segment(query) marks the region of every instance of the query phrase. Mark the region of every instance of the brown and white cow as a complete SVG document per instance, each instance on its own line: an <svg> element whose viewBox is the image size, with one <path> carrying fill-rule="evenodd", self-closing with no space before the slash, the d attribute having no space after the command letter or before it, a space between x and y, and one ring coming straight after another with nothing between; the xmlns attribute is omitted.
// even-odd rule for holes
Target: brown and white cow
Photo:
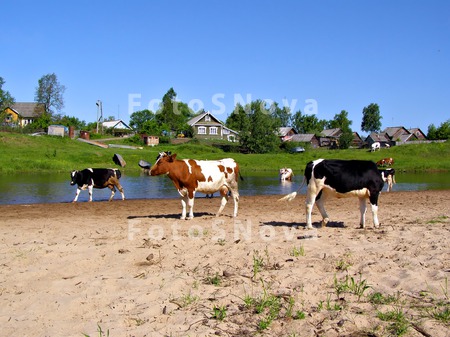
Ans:
<svg viewBox="0 0 450 337"><path fill-rule="evenodd" d="M281 181L291 181L293 176L293 170L290 168L283 168L279 170L279 176Z"/></svg>
<svg viewBox="0 0 450 337"><path fill-rule="evenodd" d="M384 158L380 160L376 163L378 167L385 166L393 166L394 164L394 159L391 157L387 158Z"/></svg>
<svg viewBox="0 0 450 337"><path fill-rule="evenodd" d="M319 159L307 163L305 170L305 179L307 184L306 205L306 228L312 228L311 213L315 202L322 216L322 225L325 225L330 220L324 206L325 200L331 197L341 198L355 196L359 198L360 206L360 224L361 228L365 228L366 199L369 199L373 216L373 221L374 227L379 227L379 223L377 215L378 207L378 197L384 185L383 179L375 163L371 161L357 160ZM292 200L297 195L296 191L279 200Z"/></svg>
<svg viewBox="0 0 450 337"><path fill-rule="evenodd" d="M238 205L239 199L238 184L239 166L233 159L229 158L218 160L198 160L188 159L180 160L176 159L177 154L172 154L169 152L163 152L159 154L155 163L150 170L150 175L155 176L165 174L170 178L181 196L182 210L181 219L191 219L194 217L193 210L195 193L198 191L206 194L210 194L219 191L222 197L220 207L218 211L217 216L221 214L228 200L229 191L234 201L234 209L233 216L236 217L238 213ZM190 210L187 218L186 216L186 204Z"/></svg>

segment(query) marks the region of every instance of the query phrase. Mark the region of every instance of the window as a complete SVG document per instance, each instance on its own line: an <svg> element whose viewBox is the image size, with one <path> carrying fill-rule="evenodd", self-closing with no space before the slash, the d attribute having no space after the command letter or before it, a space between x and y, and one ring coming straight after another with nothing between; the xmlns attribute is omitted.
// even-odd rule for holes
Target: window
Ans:
<svg viewBox="0 0 450 337"><path fill-rule="evenodd" d="M209 134L213 135L217 135L218 134L217 130L218 132L218 128L216 127L210 127L209 130Z"/></svg>
<svg viewBox="0 0 450 337"><path fill-rule="evenodd" d="M203 126L199 127L198 128L198 134L205 135L206 133L206 127L201 127Z"/></svg>
<svg viewBox="0 0 450 337"><path fill-rule="evenodd" d="M211 120L211 119L210 115L206 115L205 117L205 121L208 122L212 121Z"/></svg>
<svg viewBox="0 0 450 337"><path fill-rule="evenodd" d="M230 131L229 130L224 128L223 130L223 134L226 135L230 134Z"/></svg>

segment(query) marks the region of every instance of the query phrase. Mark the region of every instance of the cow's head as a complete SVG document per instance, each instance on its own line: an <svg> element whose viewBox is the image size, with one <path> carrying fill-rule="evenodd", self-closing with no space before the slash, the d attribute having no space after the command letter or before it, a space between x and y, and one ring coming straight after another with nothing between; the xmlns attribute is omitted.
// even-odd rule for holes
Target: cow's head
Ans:
<svg viewBox="0 0 450 337"><path fill-rule="evenodd" d="M150 175L153 176L165 174L168 174L172 163L175 161L177 155L175 154L172 155L171 152L161 152L157 157L155 164L150 168Z"/></svg>
<svg viewBox="0 0 450 337"><path fill-rule="evenodd" d="M75 170L71 172L71 180L70 184L73 185L77 184L77 180L79 173L79 171Z"/></svg>

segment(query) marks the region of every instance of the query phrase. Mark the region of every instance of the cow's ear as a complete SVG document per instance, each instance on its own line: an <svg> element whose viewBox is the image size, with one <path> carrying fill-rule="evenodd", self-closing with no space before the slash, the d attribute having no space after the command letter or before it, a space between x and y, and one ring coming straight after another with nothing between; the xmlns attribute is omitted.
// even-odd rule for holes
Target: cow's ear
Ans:
<svg viewBox="0 0 450 337"><path fill-rule="evenodd" d="M175 161L177 154L173 154L170 156L171 160L171 161Z"/></svg>

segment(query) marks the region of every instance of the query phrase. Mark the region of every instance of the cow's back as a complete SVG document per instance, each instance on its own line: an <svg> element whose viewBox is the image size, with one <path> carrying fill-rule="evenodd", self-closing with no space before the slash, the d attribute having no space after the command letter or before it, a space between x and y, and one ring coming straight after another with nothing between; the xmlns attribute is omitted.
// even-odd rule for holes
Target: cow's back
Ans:
<svg viewBox="0 0 450 337"><path fill-rule="evenodd" d="M360 190L364 188L367 188L372 191L380 191L383 187L384 183L382 178L375 163L371 161L359 160L322 160L313 166L309 163L305 171L305 175L308 179L308 170L311 170L310 177L312 174L315 179L321 179L325 178L324 184L331 187L340 193L346 193L350 191Z"/></svg>

